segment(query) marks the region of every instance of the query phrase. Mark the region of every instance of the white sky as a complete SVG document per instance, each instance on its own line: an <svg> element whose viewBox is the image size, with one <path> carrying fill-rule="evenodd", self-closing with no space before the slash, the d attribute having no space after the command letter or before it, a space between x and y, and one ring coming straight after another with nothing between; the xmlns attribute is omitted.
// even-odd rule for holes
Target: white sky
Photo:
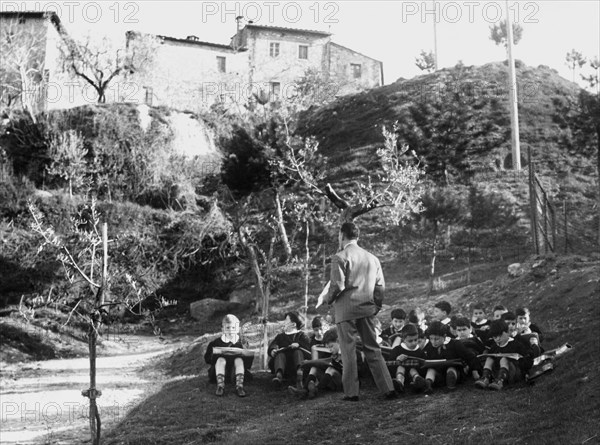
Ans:
<svg viewBox="0 0 600 445"><path fill-rule="evenodd" d="M194 1L68 1L46 2L1 1L0 6L1 11L18 10L56 10L69 33L75 36L90 32L96 36L113 35L124 36L125 31L132 30L183 38L194 34L204 41L227 44L235 32L237 15L244 15L258 24L318 30L332 32L332 40L383 62L385 83L393 82L400 77L409 78L421 73L413 62L422 49L433 50L433 1L265 1L252 2ZM522 1L508 0L512 19L524 28L523 39L515 48L514 56L532 67L543 64L555 69L565 78L572 79L572 74L565 64L565 54L572 49L580 51L589 59L600 55L600 2L596 0L582 1ZM490 1L438 1L437 39L439 68L453 66L460 60L467 65L477 65L506 59L505 50L489 40L489 26L506 13L506 0Z"/></svg>

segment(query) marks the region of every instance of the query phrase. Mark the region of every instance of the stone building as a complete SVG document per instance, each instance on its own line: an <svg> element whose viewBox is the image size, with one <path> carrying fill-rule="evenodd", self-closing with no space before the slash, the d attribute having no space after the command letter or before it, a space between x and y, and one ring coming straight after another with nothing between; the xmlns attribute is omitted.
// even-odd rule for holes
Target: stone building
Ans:
<svg viewBox="0 0 600 445"><path fill-rule="evenodd" d="M151 73L143 76L133 76L130 80L136 83L139 93L136 99L151 105L162 105L194 111L207 107L218 101L240 105L247 103L255 94L266 93L272 98L287 98L296 94L296 81L304 76L309 69L320 74L329 84L327 94L339 96L383 85L383 68L381 62L331 41L331 34L327 32L260 25L249 23L242 28L238 24L238 29L228 45L205 42L194 36L189 36L185 39L162 36L156 36L162 41L155 55L154 66ZM140 34L128 33L128 41Z"/></svg>
<svg viewBox="0 0 600 445"><path fill-rule="evenodd" d="M0 105L4 111L22 107L34 114L47 110L67 99L63 85L68 80L58 67L58 43L65 31L58 16L52 12L0 12L0 62L2 69L0 73Z"/></svg>

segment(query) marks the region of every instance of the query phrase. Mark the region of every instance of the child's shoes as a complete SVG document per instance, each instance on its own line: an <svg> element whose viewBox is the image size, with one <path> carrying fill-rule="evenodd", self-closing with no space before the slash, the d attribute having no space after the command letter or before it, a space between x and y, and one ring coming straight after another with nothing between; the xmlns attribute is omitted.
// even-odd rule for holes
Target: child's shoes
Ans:
<svg viewBox="0 0 600 445"><path fill-rule="evenodd" d="M237 386L236 388L236 392L237 396L243 398L244 396L245 398L247 394L245 392L243 387L241 386Z"/></svg>
<svg viewBox="0 0 600 445"><path fill-rule="evenodd" d="M224 387L222 386L217 386L217 388L215 394L218 396L223 396L224 394Z"/></svg>

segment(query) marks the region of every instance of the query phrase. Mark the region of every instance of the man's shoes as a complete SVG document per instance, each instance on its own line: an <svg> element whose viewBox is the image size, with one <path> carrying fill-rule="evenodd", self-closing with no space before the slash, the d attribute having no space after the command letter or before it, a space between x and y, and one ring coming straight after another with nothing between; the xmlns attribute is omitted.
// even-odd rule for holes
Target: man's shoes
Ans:
<svg viewBox="0 0 600 445"><path fill-rule="evenodd" d="M446 385L448 389L452 390L456 389L457 380L457 376L456 373L452 372L448 372L446 375Z"/></svg>
<svg viewBox="0 0 600 445"><path fill-rule="evenodd" d="M418 375L414 377L413 381L413 385L415 389L415 390L419 391L423 390L426 386L426 382L424 378L422 376Z"/></svg>
<svg viewBox="0 0 600 445"><path fill-rule="evenodd" d="M496 390L498 391L503 389L504 384L502 379L499 379L494 382L489 384L489 386L488 388L492 390Z"/></svg>
<svg viewBox="0 0 600 445"><path fill-rule="evenodd" d="M359 400L359 396L345 396L341 399L344 401L358 402Z"/></svg>
<svg viewBox="0 0 600 445"><path fill-rule="evenodd" d="M245 392L243 387L241 386L237 386L236 388L236 392L237 396L243 398L244 396L245 398L247 394Z"/></svg>
<svg viewBox="0 0 600 445"><path fill-rule="evenodd" d="M395 391L398 393L404 393L404 386L402 382L401 383L398 379L394 379L392 380L394 387Z"/></svg>
<svg viewBox="0 0 600 445"><path fill-rule="evenodd" d="M398 395L396 391L394 390L392 391L390 391L385 394L384 397L385 400L390 400L397 399L398 397Z"/></svg>
<svg viewBox="0 0 600 445"><path fill-rule="evenodd" d="M308 398L310 399L314 399L317 395L317 388L314 381L312 380L310 380L307 385L308 389Z"/></svg>
<svg viewBox="0 0 600 445"><path fill-rule="evenodd" d="M217 386L217 388L215 394L220 397L224 395L224 387L222 386Z"/></svg>
<svg viewBox="0 0 600 445"><path fill-rule="evenodd" d="M489 387L490 385L490 381L488 377L483 377L481 378L475 382L475 386L478 388L485 389Z"/></svg>
<svg viewBox="0 0 600 445"><path fill-rule="evenodd" d="M300 389L295 386L294 386L289 385L287 389L288 393L297 397L303 398L307 396L309 392L305 389Z"/></svg>

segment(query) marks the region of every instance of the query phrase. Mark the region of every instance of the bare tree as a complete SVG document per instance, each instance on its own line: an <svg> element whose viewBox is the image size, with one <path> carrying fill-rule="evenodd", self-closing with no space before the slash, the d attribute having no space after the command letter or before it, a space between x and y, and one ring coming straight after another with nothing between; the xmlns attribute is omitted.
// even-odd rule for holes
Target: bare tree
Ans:
<svg viewBox="0 0 600 445"><path fill-rule="evenodd" d="M80 44L72 39L66 39L63 45L59 45L60 55L60 61L63 71L70 73L74 77L82 79L95 90L98 98L98 103L106 103L106 93L112 82L126 75L141 72L149 68L152 63L158 40L152 37L140 34L128 33L126 46L120 47L107 37L94 41L89 34Z"/></svg>
<svg viewBox="0 0 600 445"><path fill-rule="evenodd" d="M0 28L0 106L4 109L11 110L20 103L23 109L31 118L33 122L37 123L36 115L40 110L47 80L44 75L45 55L45 39L43 33L32 27L19 26L16 20Z"/></svg>
<svg viewBox="0 0 600 445"><path fill-rule="evenodd" d="M349 198L340 197L330 183L325 183L325 174L323 158L318 154L318 142L311 138L301 140L287 132L282 158L279 162L279 168L292 179L304 185L314 196L326 196L341 212L341 220L350 221L366 213L379 209L385 211L390 221L397 224L414 212L421 212L419 182L422 172L419 159L414 162L416 156L405 143L398 148L397 123L391 130L383 126L382 131L385 141L383 146L376 151L381 167L381 172L373 176L369 175L357 179L357 185Z"/></svg>
<svg viewBox="0 0 600 445"><path fill-rule="evenodd" d="M587 62L586 58L584 57L582 53L573 49L566 54L565 61L566 64L572 72L572 80L575 84L575 77L577 68L581 69Z"/></svg>

